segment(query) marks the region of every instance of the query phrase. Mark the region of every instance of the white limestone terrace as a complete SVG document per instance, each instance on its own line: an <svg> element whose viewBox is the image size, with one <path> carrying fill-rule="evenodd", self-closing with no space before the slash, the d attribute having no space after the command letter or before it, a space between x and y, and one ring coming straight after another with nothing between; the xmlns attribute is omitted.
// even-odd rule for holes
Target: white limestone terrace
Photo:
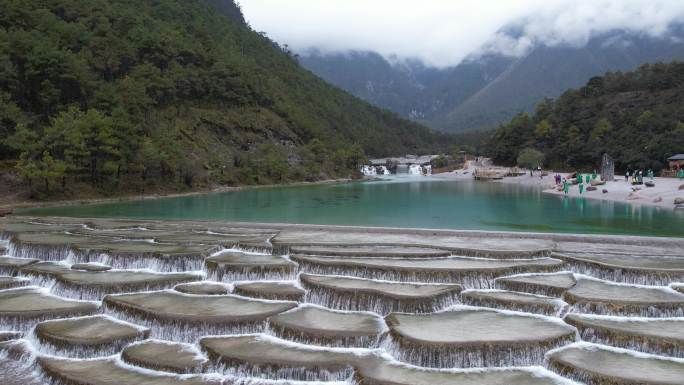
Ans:
<svg viewBox="0 0 684 385"><path fill-rule="evenodd" d="M684 359L669 358L585 342L580 342L549 351L546 356L551 368L574 379L590 384L667 385L681 385L684 378Z"/></svg>
<svg viewBox="0 0 684 385"><path fill-rule="evenodd" d="M251 385L566 385L578 380L588 385L648 384L640 375L655 367L653 378L670 385L667 375L677 372L683 355L681 333L684 320L683 279L677 275L684 256L684 239L636 237L303 225L98 219L32 218L13 216L0 219L0 248L7 248L0 256L0 340L0 368L19 373L15 368L30 365L40 378L21 380L26 385L230 384ZM573 351L574 361L559 366L547 351L587 342L601 344L598 356ZM218 262L221 282L205 261L225 254ZM21 358L30 353L17 367L2 360L6 357ZM602 352L606 350L641 359L637 361ZM610 364L597 370L599 359Z"/></svg>

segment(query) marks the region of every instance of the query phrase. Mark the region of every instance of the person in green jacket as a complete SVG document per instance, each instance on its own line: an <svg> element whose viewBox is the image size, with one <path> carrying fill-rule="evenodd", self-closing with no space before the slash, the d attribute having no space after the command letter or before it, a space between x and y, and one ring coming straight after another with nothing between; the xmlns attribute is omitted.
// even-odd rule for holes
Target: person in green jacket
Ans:
<svg viewBox="0 0 684 385"><path fill-rule="evenodd" d="M578 184L581 183L582 183L582 175L579 173L577 173L576 179Z"/></svg>
<svg viewBox="0 0 684 385"><path fill-rule="evenodd" d="M677 174L677 176L680 180L684 179L684 169L682 168L680 168Z"/></svg>
<svg viewBox="0 0 684 385"><path fill-rule="evenodd" d="M584 189L584 184L580 182L578 186L579 188L579 193L582 194Z"/></svg>
<svg viewBox="0 0 684 385"><path fill-rule="evenodd" d="M565 179L563 179L563 190L566 195L568 194L569 190L569 184L567 180Z"/></svg>
<svg viewBox="0 0 684 385"><path fill-rule="evenodd" d="M585 176L585 183L588 184L590 183L590 178L592 177L588 174L586 175Z"/></svg>
<svg viewBox="0 0 684 385"><path fill-rule="evenodd" d="M594 168L593 174L592 172L591 179L593 180L597 179L598 175L597 176L597 172Z"/></svg>

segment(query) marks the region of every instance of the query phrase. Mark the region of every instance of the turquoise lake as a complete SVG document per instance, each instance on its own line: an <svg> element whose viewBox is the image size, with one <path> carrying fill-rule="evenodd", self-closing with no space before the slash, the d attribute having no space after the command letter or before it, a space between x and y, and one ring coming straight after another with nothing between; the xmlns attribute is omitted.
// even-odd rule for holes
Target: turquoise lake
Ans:
<svg viewBox="0 0 684 385"><path fill-rule="evenodd" d="M89 217L106 217L152 219L184 219L372 226L546 232L622 234L668 236L684 236L684 213L660 208L637 206L578 198L570 198L543 194L539 188L509 184L469 181L450 181L421 177L394 177L387 180L336 184L244 189L239 191L148 200L23 210L26 214Z"/></svg>

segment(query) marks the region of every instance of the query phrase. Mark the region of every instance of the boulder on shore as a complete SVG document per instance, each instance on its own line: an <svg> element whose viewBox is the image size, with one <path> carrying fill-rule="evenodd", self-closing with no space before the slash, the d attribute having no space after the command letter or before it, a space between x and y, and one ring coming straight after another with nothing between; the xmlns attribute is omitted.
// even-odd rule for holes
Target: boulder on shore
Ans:
<svg viewBox="0 0 684 385"><path fill-rule="evenodd" d="M597 189L597 187L596 187L592 185L593 186L589 186L585 189L588 191L596 191Z"/></svg>
<svg viewBox="0 0 684 385"><path fill-rule="evenodd" d="M603 194L608 193L608 189L604 189L606 188L602 189L602 193L605 193Z"/></svg>
<svg viewBox="0 0 684 385"><path fill-rule="evenodd" d="M607 181L595 179L590 181L590 185L593 186L605 185Z"/></svg>
<svg viewBox="0 0 684 385"><path fill-rule="evenodd" d="M684 204L684 198L679 197L674 199L674 204L677 205Z"/></svg>

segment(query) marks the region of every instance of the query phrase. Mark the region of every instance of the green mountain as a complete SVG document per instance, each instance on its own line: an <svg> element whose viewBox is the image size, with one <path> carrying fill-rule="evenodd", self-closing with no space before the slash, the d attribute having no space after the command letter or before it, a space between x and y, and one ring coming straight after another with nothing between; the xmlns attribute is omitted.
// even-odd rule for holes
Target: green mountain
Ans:
<svg viewBox="0 0 684 385"><path fill-rule="evenodd" d="M448 144L449 138L369 104L323 81L299 65L292 54L247 26L238 7L231 0L167 0L163 1L103 0L3 0L0 21L0 159L5 166L14 164L24 180L47 191L77 185L95 186L99 191L137 190L150 185L195 186L199 185L271 183L347 176L365 156L380 156L433 151Z"/></svg>
<svg viewBox="0 0 684 385"><path fill-rule="evenodd" d="M603 153L607 153L614 158L617 169L622 170L635 168L661 170L666 164L666 159L673 154L684 152L684 62L673 62L644 65L631 72L610 72L601 77L594 77L582 88L567 91L555 100L547 100L537 105L535 114L520 113L508 123L500 126L488 140L485 146L486 152L501 164L514 164L519 153L525 148L534 148L544 152L546 164L554 168L591 170L598 167Z"/></svg>

